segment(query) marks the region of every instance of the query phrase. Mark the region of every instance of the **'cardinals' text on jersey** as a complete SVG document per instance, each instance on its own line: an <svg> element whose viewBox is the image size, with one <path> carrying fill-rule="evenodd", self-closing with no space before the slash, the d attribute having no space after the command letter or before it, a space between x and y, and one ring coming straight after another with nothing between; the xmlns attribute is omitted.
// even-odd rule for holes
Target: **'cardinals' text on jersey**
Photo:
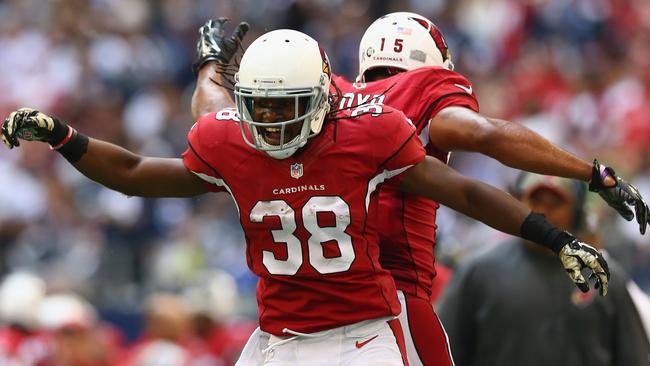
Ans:
<svg viewBox="0 0 650 366"><path fill-rule="evenodd" d="M338 108L352 108L360 104L385 104L402 111L413 123L428 155L447 163L448 152L437 149L429 140L429 125L438 112L449 106L459 106L478 111L478 106L472 86L461 74L438 67L423 67L406 72L400 73L382 80L366 83L351 83L337 75L332 78L342 93ZM434 261L435 231L435 220L438 204L422 197L402 193L395 184L387 184L381 189L379 204L381 214L379 218L379 229L381 251L380 262L383 267L390 271L396 282L397 288L410 295L428 299L431 294L432 281L435 276Z"/></svg>
<svg viewBox="0 0 650 366"><path fill-rule="evenodd" d="M185 166L217 191L226 189L235 201L247 242L247 259L250 269L259 276L257 295L261 329L279 336L286 336L284 328L299 332L311 333L365 320L399 314L399 306L395 287L389 273L380 267L376 229L377 211L377 186L386 179L397 176L424 159L425 152L414 130L402 113L387 107L377 106L368 110L363 108L340 113L339 119L326 121L322 131L297 153L283 161L275 159L245 144L234 109L227 109L202 117L188 134L189 148L183 155Z"/></svg>

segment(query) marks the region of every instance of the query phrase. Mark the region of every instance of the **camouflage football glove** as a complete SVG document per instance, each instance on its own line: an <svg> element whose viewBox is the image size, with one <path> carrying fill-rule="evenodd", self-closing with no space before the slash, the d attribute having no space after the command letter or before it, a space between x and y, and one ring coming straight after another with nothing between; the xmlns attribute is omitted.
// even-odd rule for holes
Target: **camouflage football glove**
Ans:
<svg viewBox="0 0 650 366"><path fill-rule="evenodd" d="M635 216L639 226L640 234L645 234L647 226L650 222L650 210L637 188L616 175L613 169L600 164L597 160L594 160L592 172L592 178L589 186L589 190L598 193L602 199L606 201L608 205L617 210L619 214L630 222ZM604 180L607 176L611 176L616 181L616 185L611 187L604 186ZM635 213L631 210L630 206L634 207Z"/></svg>
<svg viewBox="0 0 650 366"><path fill-rule="evenodd" d="M226 38L224 26L230 19L221 17L216 20L208 20L199 30L200 37L197 42L197 59L193 66L194 73L197 74L203 64L209 61L217 61L223 64L229 64L237 50L239 49L244 36L249 29L249 23L243 22L238 24L230 38Z"/></svg>
<svg viewBox="0 0 650 366"><path fill-rule="evenodd" d="M582 292L588 292L589 285L583 276L581 270L587 268L592 272L588 278L595 278L595 288L599 290L600 295L605 296L608 291L608 281L610 277L610 273L607 263L601 253L591 246L575 239L562 247L558 255L563 266L571 279Z"/></svg>
<svg viewBox="0 0 650 366"><path fill-rule="evenodd" d="M68 126L57 119L30 108L22 108L11 113L2 124L1 135L2 140L7 147L11 149L20 145L19 139L30 141L41 141L46 142L53 146L58 144L66 138L70 130Z"/></svg>

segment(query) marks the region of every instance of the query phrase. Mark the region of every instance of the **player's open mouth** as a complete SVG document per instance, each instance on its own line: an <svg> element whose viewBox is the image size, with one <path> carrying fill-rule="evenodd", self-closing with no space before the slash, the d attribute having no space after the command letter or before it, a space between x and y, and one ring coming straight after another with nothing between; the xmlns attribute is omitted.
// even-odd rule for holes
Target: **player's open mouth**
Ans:
<svg viewBox="0 0 650 366"><path fill-rule="evenodd" d="M269 144L274 145L280 145L281 139L281 128L279 128L265 127L263 133L263 137L265 141ZM285 136L285 143L286 141L288 136Z"/></svg>

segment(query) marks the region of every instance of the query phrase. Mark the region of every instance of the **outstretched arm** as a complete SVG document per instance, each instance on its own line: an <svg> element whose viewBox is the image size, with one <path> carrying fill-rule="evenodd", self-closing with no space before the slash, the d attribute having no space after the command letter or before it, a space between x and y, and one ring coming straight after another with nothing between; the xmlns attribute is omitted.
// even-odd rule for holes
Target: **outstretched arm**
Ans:
<svg viewBox="0 0 650 366"><path fill-rule="evenodd" d="M430 126L430 139L436 147L444 151L453 151L457 150L477 152L491 157L510 167L522 170L545 175L552 175L581 180L587 182L591 179L592 164L579 158L565 150L553 144L538 134L520 124L492 118L488 118L467 108L461 107L446 107L434 117ZM614 185L615 181L609 177L608 185Z"/></svg>
<svg viewBox="0 0 650 366"><path fill-rule="evenodd" d="M522 125L503 120L485 117L467 108L453 106L445 108L434 117L430 125L429 136L432 143L444 151L460 150L478 152L496 159L508 166L518 169L546 175L551 175L577 179L591 183L589 189L594 192L598 192L601 197L624 218L629 221L636 217L641 234L644 234L647 226L650 222L650 210L637 189L615 174L614 170L604 166L596 161L592 164L579 158L565 150L553 144L541 136Z"/></svg>
<svg viewBox="0 0 650 366"><path fill-rule="evenodd" d="M533 213L523 204L504 192L481 182L464 177L438 160L427 156L423 161L409 170L401 183L401 190L429 198L502 231L532 241L548 248L556 253L570 277L583 292L588 291L588 285L581 273L582 268L589 268L597 280L596 285L602 295L606 294L609 275L606 261L598 251L589 245L582 243L569 233L558 229L546 221L543 215Z"/></svg>
<svg viewBox="0 0 650 366"><path fill-rule="evenodd" d="M73 165L76 169L87 177L109 188L123 193L129 196L158 197L191 197L208 192L200 179L186 169L181 158L162 158L144 157L133 153L119 146L103 141L90 138L86 153Z"/></svg>
<svg viewBox="0 0 650 366"><path fill-rule="evenodd" d="M130 196L161 197L185 197L197 195L208 192L200 180L186 169L181 159L143 157L116 145L84 136L57 119L32 109L24 108L10 114L2 126L2 140L10 149L20 145L19 139L46 142L54 149L61 153L76 169L89 178L107 187Z"/></svg>
<svg viewBox="0 0 650 366"><path fill-rule="evenodd" d="M427 156L424 161L410 169L401 184L404 191L429 198L490 226L496 229L509 234L519 236L521 225L532 210L506 193L492 186L466 177L434 158Z"/></svg>

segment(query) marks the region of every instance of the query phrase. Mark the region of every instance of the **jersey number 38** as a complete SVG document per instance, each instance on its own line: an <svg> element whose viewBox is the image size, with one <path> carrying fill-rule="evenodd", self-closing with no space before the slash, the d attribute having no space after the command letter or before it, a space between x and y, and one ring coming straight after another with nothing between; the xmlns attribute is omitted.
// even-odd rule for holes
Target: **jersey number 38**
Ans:
<svg viewBox="0 0 650 366"><path fill-rule="evenodd" d="M350 210L348 205L342 198L334 196L315 196L308 200L301 210L303 226L311 234L308 241L309 264L317 271L322 274L327 274L347 271L350 267L355 258L352 239L345 231L350 224ZM262 251L264 265L271 275L295 275L303 263L303 258L301 242L294 234L297 227L294 209L283 200L274 200L270 201L258 201L250 212L250 221L256 223L261 223L265 217L279 217L282 228L270 231L276 244L286 245L287 253L287 259L277 259L273 252L266 250ZM336 218L335 226L325 227L319 227L316 214L320 212L332 212ZM324 256L323 244L334 241L337 243L340 255L333 258Z"/></svg>

